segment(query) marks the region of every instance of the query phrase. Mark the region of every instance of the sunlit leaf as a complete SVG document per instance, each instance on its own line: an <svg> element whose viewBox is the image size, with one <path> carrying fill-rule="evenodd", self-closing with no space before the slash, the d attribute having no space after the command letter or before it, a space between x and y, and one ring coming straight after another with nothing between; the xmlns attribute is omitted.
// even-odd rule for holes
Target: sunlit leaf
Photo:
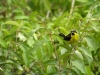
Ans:
<svg viewBox="0 0 100 75"><path fill-rule="evenodd" d="M29 37L27 40L28 45L31 47L32 47L32 46L35 42L33 39L33 37Z"/></svg>
<svg viewBox="0 0 100 75"><path fill-rule="evenodd" d="M25 41L26 39L26 38L22 33L18 33L18 36L17 36L21 41Z"/></svg>
<svg viewBox="0 0 100 75"><path fill-rule="evenodd" d="M69 54L71 53L67 52L63 54L62 54L59 59L61 60L62 59L67 58L71 55Z"/></svg>
<svg viewBox="0 0 100 75"><path fill-rule="evenodd" d="M28 16L24 16L18 15L20 16L16 16L15 19L29 19L29 17Z"/></svg>
<svg viewBox="0 0 100 75"><path fill-rule="evenodd" d="M64 34L67 35L68 33L69 32L65 29L67 28L61 27L59 27L59 32Z"/></svg>
<svg viewBox="0 0 100 75"><path fill-rule="evenodd" d="M54 66L50 65L48 65L47 68L47 74L54 73L56 72L56 70Z"/></svg>
<svg viewBox="0 0 100 75"><path fill-rule="evenodd" d="M81 60L83 60L83 58L82 54L78 51L76 50L73 56L73 57L77 58Z"/></svg>
<svg viewBox="0 0 100 75"><path fill-rule="evenodd" d="M88 0L77 0L75 1L84 2L88 2Z"/></svg>
<svg viewBox="0 0 100 75"><path fill-rule="evenodd" d="M91 66L85 66L86 71L87 75L93 75L91 70L90 67Z"/></svg>
<svg viewBox="0 0 100 75"><path fill-rule="evenodd" d="M6 63L9 64L13 64L15 63L11 60L6 60Z"/></svg>
<svg viewBox="0 0 100 75"><path fill-rule="evenodd" d="M95 25L90 26L97 32L99 31L100 27L99 27Z"/></svg>
<svg viewBox="0 0 100 75"><path fill-rule="evenodd" d="M20 27L20 24L15 21L6 21L5 24L14 25Z"/></svg>

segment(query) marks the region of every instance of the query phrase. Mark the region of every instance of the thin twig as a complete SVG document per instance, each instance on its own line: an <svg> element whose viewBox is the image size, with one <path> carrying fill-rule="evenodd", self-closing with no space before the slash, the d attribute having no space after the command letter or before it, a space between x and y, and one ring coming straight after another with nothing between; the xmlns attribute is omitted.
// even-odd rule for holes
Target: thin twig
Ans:
<svg viewBox="0 0 100 75"><path fill-rule="evenodd" d="M51 11L49 10L46 15L46 19L48 19L50 15Z"/></svg>
<svg viewBox="0 0 100 75"><path fill-rule="evenodd" d="M70 14L72 14L74 8L75 0L72 0L71 9L70 10Z"/></svg>

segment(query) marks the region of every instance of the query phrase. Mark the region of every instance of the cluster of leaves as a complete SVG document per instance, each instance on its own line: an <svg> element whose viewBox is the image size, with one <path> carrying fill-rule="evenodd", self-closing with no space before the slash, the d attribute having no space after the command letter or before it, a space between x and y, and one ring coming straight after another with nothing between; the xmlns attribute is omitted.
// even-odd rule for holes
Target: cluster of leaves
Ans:
<svg viewBox="0 0 100 75"><path fill-rule="evenodd" d="M100 60L100 37L99 39L100 33L100 21L99 12L100 7L99 3L97 3L93 4L94 1L88 3L88 2L89 1L85 0L81 3L86 4L86 2L88 6L84 6L84 7L79 13L76 6L75 13L73 10L73 13L65 12L65 8L64 8L62 13L60 10L60 16L55 17L54 15L50 18L44 17L39 14L39 9L35 10L37 11L33 11L29 8L31 7L32 8L30 3L36 4L35 3L39 2L39 0L31 0L27 2L23 0L19 2L17 1L7 0L7 3L3 2L6 0L3 0L1 7L0 5L0 10L3 9L0 13L1 14L0 18L0 74L3 75L16 75L14 74L21 75L28 75L26 74L33 75L99 75L100 73L100 66L99 68L100 63L99 58ZM63 40L58 34L61 32L65 34L68 34L73 28L77 30L80 37L78 42L72 45ZM48 0L42 0L45 6L44 11L41 9L42 12L46 12L45 8L49 10L51 10L50 3ZM67 0L64 0L64 2L55 0L50 2L57 2L58 4L62 4ZM89 8L87 11L87 15L86 13L84 18L83 15L84 15L82 11L82 10L86 11L87 8ZM59 12L55 10L56 14L59 13ZM71 4L71 1L67 1L67 2ZM30 7L26 4L29 3ZM76 2L77 6L79 2ZM6 6L8 8L6 8L2 6ZM83 1L81 0L76 0L78 1ZM89 7L91 4L93 6ZM41 7L41 3L40 6L38 7ZM66 3L65 5L62 6L66 6Z"/></svg>

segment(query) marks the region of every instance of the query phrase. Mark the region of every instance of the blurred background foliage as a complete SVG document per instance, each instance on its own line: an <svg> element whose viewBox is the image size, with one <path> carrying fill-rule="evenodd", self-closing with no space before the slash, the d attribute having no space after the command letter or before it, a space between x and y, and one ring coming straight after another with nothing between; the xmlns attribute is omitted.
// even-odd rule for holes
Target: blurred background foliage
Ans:
<svg viewBox="0 0 100 75"><path fill-rule="evenodd" d="M100 75L100 23L100 0L19 0L1 0L0 3L0 75ZM70 31L70 30L74 30L72 29L76 29L80 37L78 42L74 44L70 44L62 39L62 38L57 35L61 32L67 35Z"/></svg>

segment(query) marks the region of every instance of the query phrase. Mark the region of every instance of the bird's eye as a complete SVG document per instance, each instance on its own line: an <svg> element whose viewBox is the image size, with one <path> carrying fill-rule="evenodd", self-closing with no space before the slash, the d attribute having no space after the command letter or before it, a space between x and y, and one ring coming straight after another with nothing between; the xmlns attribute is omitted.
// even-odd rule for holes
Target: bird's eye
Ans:
<svg viewBox="0 0 100 75"><path fill-rule="evenodd" d="M74 33L71 34L74 35Z"/></svg>

